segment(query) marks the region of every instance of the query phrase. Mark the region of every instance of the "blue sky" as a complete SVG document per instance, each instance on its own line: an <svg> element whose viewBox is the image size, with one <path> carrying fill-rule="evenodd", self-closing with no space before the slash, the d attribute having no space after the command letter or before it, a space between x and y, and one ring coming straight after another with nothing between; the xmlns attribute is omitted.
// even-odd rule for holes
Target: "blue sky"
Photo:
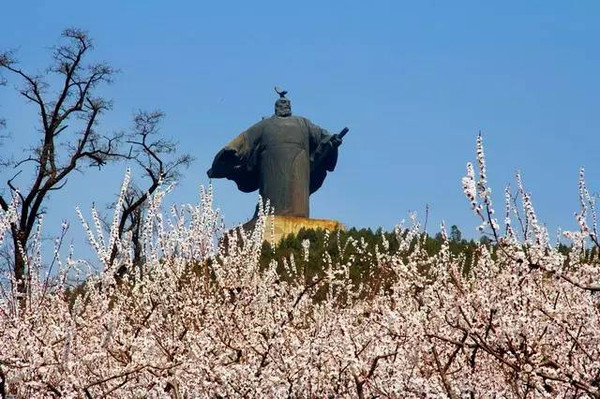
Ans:
<svg viewBox="0 0 600 399"><path fill-rule="evenodd" d="M0 49L16 49L24 69L43 70L49 62L49 47L56 43L62 29L73 26L86 29L97 44L92 59L105 60L121 70L114 83L101 91L114 101L114 109L103 117L100 128L110 131L130 128L132 115L138 109L161 109L167 114L161 130L197 159L169 198L174 203L198 201L198 187L209 183L206 173L216 152L234 136L273 111L275 84L287 89L295 112L336 133L346 125L351 129L342 146L336 171L328 176L322 189L311 197L311 216L341 220L346 226L391 228L415 210L422 216L427 203L430 207L429 232L437 232L440 221L458 225L466 237L476 237L478 221L472 214L459 184L467 161L474 160L476 134L483 131L488 158L489 178L500 211L504 186L512 181L515 170L520 170L541 219L551 230L576 228L572 213L578 210L577 169L584 165L592 192L600 190L599 134L600 120L600 31L598 2L526 1L481 2L475 1L214 2L108 1L101 2L49 1L9 2L2 7L3 20L0 26ZM95 170L76 176L48 202L47 234L58 231L60 219L73 219L73 235L82 233L73 213L76 203L88 210L92 203L107 204L118 190L126 166L121 164L99 173ZM0 114L13 138L5 143L1 153L19 153L21 146L36 139L35 110L15 96L12 83L0 89ZM213 180L216 205L223 211L228 225L244 222L252 213L258 195L239 193L231 181Z"/></svg>

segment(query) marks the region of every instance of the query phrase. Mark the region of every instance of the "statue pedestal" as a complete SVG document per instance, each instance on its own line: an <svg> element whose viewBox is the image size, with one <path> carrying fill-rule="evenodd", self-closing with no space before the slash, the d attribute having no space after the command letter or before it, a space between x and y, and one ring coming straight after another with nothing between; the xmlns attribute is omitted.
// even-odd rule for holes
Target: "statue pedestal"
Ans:
<svg viewBox="0 0 600 399"><path fill-rule="evenodd" d="M322 229L332 231L339 229L343 230L344 226L339 222L334 220L305 218L301 217L283 216L276 216L268 217L264 233L264 240L270 243L276 244L287 235L298 233L302 228L309 229ZM253 229L257 220L253 219L243 225L244 230Z"/></svg>

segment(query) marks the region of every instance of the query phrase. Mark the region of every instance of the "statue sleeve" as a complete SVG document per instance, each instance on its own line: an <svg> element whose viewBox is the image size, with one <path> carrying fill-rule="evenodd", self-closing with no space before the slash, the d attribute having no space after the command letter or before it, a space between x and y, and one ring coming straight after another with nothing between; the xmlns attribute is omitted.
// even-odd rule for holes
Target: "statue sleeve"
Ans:
<svg viewBox="0 0 600 399"><path fill-rule="evenodd" d="M310 183L310 192L311 194L318 190L322 185L326 177L328 171L333 171L336 165L338 156L338 149L329 143L332 136L324 129L306 119L305 120L310 136L310 158L311 162Z"/></svg>
<svg viewBox="0 0 600 399"><path fill-rule="evenodd" d="M236 137L228 143L216 155L211 168L207 173L210 178L225 178L235 181L240 191L247 192L251 192L259 189L259 179L257 165L257 153L259 149L260 131L260 127L256 124Z"/></svg>

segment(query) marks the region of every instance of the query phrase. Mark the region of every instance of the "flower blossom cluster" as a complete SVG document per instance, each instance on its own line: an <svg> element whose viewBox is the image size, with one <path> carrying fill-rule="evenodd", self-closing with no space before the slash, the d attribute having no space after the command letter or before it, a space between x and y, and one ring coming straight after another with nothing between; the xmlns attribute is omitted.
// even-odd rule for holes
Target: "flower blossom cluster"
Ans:
<svg viewBox="0 0 600 399"><path fill-rule="evenodd" d="M581 188L583 210L577 216L592 221L580 222L581 231L565 234L575 241L567 252L551 245L520 182L516 198L506 189L506 228L504 234L494 219L481 136L478 140L478 165L482 170L477 183L472 165L463 183L467 197L493 240L491 244L479 244L469 265L463 255L452 253L445 233L441 250L432 255L424 249L425 236L417 222L395 228L397 247L385 242L374 258L374 269L385 270L390 279L377 292L362 296L367 287L350 283L347 265L324 255L319 276L306 278L305 267L311 245L303 243L304 258L280 260L291 279L280 279L276 260L265 268L259 264L268 212L262 210L255 231L225 231L220 213L213 209L211 189L201 192L199 204L163 209L164 191L158 191L151 199L141 231L144 263L133 263L130 236L119 239L114 227L107 233L93 210L91 224L80 211L88 236L104 270L90 274L88 264L75 258L71 247L65 257L58 249L54 252L60 271L51 275L42 267L41 251L35 245L27 258L32 275L26 302L21 301L7 283L0 292L0 397L175 398L210 397L390 397L496 397L519 398L552 397L600 397L600 318L598 250L589 196ZM0 213L0 237L5 234L16 213ZM86 275L85 283L72 290L67 276ZM108 254L116 242L119 252L116 264L110 264ZM344 247L369 250L362 242L348 242ZM317 290L325 290L324 300L313 300ZM115 269L124 267L127 273L120 277Z"/></svg>

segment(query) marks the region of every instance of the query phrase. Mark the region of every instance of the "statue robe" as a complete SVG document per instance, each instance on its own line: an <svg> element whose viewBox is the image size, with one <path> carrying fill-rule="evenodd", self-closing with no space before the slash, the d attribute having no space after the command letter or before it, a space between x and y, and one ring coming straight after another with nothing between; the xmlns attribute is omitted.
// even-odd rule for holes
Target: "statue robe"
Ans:
<svg viewBox="0 0 600 399"><path fill-rule="evenodd" d="M295 116L283 117L273 116L255 124L230 142L216 155L212 167L208 172L210 178L225 178L235 181L239 189L244 192L251 192L257 189L264 200L269 199L276 215L309 217L309 195L320 188L328 171L333 171L337 161L338 150L329 141L332 137L327 131L312 123L306 118Z"/></svg>

